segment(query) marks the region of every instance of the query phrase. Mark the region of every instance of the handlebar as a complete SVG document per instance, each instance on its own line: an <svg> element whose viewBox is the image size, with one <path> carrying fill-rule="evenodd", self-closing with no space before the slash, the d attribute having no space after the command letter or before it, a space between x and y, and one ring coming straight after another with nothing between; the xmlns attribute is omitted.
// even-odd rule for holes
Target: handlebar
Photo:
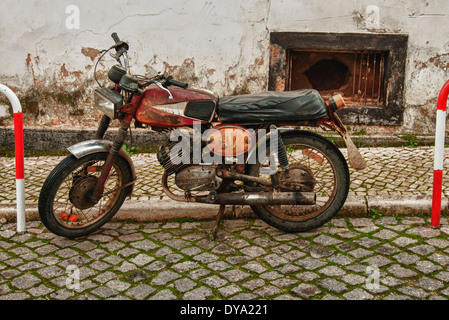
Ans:
<svg viewBox="0 0 449 320"><path fill-rule="evenodd" d="M129 69L129 65L127 53L127 50L129 50L129 45L125 42L120 40L119 35L115 32L110 35L116 44L109 49L116 48L116 54L111 54L116 60L120 60L123 55L124 59L125 67L128 75L130 73ZM175 80L170 76L166 78L162 75L157 75L159 76L154 78L147 83L155 83L166 89L166 87L171 85L179 87L185 89L187 89L189 85L183 82ZM155 78L159 78L160 82L155 81Z"/></svg>
<svg viewBox="0 0 449 320"><path fill-rule="evenodd" d="M120 43L120 39L118 35L116 34L118 33L113 32L115 33L112 33L111 37L112 37L116 44Z"/></svg>
<svg viewBox="0 0 449 320"><path fill-rule="evenodd" d="M172 79L172 78L170 75L166 80L165 85L167 86L171 85L180 87L184 89L186 89L188 88L188 84L183 82Z"/></svg>

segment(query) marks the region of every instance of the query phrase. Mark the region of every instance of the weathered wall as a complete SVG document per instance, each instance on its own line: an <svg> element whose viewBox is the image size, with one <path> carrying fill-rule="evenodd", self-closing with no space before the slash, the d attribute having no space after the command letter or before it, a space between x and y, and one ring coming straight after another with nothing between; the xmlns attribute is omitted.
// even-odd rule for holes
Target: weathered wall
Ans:
<svg viewBox="0 0 449 320"><path fill-rule="evenodd" d="M404 97L405 101L404 122L402 126L382 128L374 126L365 128L352 127L355 131L393 133L432 133L435 121L436 98L442 85L449 77L449 20L445 0L385 0L381 1L349 0L296 0L196 1L100 0L94 1L78 0L39 1L35 0L3 0L0 15L0 58L0 82L9 86L17 92L23 104L26 126L40 127L59 126L66 128L95 126L100 115L92 108L90 94L95 86L93 78L93 66L99 51L112 45L111 33L115 31L131 45L130 55L133 73L151 75L161 70L196 87L204 87L223 95L261 91L267 88L269 61L269 34L276 31L406 33L409 38ZM0 96L0 126L11 126L11 110ZM99 68L99 76L103 80L113 61L109 56ZM79 26L76 19L77 7L79 11Z"/></svg>

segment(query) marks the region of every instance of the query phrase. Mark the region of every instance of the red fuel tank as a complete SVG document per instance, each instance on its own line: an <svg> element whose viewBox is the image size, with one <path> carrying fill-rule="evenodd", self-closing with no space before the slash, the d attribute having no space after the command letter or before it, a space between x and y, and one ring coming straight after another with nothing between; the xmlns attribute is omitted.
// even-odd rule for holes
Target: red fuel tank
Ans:
<svg viewBox="0 0 449 320"><path fill-rule="evenodd" d="M169 98L169 93L155 86L151 86L146 90L136 113L135 118L140 122L155 127L174 127L191 126L195 122L208 123L212 121L214 117L218 101L218 97L211 92L206 90L190 89L185 89L174 86L168 87L173 97L172 101Z"/></svg>

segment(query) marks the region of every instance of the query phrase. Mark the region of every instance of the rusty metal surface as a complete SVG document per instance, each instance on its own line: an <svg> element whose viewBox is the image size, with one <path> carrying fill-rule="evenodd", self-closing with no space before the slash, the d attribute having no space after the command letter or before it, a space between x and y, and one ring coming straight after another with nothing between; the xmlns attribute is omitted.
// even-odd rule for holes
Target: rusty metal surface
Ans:
<svg viewBox="0 0 449 320"><path fill-rule="evenodd" d="M213 130L206 135L207 147L210 151L221 156L237 156L248 152L248 150L252 147L256 140L255 135L244 127L237 125L221 125L213 127Z"/></svg>
<svg viewBox="0 0 449 320"><path fill-rule="evenodd" d="M157 109L157 107L168 106L180 103L191 101L212 100L216 101L219 99L211 93L205 91L193 89L183 89L171 86L169 88L174 100L170 100L167 92L159 88L151 87L145 91L135 116L138 121L145 124L156 127L174 127L191 126L196 120L188 118L178 114L166 112L166 111Z"/></svg>

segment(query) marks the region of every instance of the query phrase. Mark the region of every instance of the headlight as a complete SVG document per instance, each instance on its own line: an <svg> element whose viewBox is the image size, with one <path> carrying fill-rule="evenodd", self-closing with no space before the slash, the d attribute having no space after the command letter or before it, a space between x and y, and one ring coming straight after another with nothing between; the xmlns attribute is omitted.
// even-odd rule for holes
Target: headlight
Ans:
<svg viewBox="0 0 449 320"><path fill-rule="evenodd" d="M97 88L95 91L95 104L97 108L105 114L112 119L116 118L117 111L123 104L123 100L122 95L112 90L105 88Z"/></svg>

